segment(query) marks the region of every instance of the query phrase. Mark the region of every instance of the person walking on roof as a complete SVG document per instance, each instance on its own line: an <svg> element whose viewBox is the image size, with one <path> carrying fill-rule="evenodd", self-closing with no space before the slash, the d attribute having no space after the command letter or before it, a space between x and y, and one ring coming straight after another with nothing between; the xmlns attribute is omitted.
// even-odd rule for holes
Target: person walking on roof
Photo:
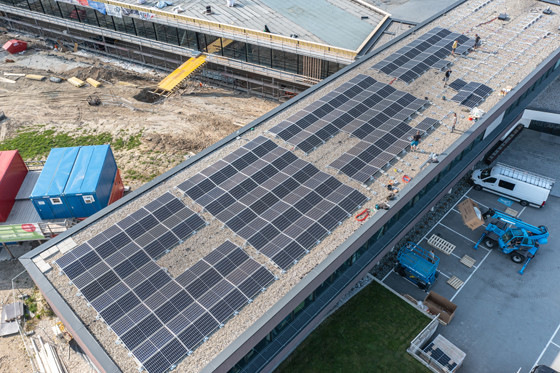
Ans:
<svg viewBox="0 0 560 373"><path fill-rule="evenodd" d="M453 133L455 129L457 121L457 114L455 113L453 113L453 119L451 129L451 133Z"/></svg>
<svg viewBox="0 0 560 373"><path fill-rule="evenodd" d="M475 40L474 49L476 50L480 44L481 39L479 35L477 34L475 34Z"/></svg>
<svg viewBox="0 0 560 373"><path fill-rule="evenodd" d="M421 140L421 135L419 131L417 131L416 135L413 136L413 140L411 143L411 150L417 150L419 144L420 138Z"/></svg>
<svg viewBox="0 0 560 373"><path fill-rule="evenodd" d="M458 40L455 40L452 45L452 53L453 57L455 55L455 51L458 46Z"/></svg>
<svg viewBox="0 0 560 373"><path fill-rule="evenodd" d="M444 80L444 89L447 86L450 76L452 72L452 70L451 69L447 69L447 70L444 77L443 82Z"/></svg>

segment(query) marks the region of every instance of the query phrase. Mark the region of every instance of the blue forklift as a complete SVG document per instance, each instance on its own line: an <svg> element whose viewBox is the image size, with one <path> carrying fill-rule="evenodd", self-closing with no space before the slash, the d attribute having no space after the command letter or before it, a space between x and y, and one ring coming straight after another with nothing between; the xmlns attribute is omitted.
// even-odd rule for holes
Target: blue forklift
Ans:
<svg viewBox="0 0 560 373"><path fill-rule="evenodd" d="M440 259L435 255L433 251L427 251L415 243L408 241L399 251L397 257L397 264L394 269L395 272L404 278L416 285L421 289L427 291L432 287L438 277L439 274L437 270Z"/></svg>
<svg viewBox="0 0 560 373"><path fill-rule="evenodd" d="M488 249L498 248L505 254L509 254L512 261L519 264L524 263L519 273L522 274L531 260L533 259L540 247L548 242L549 232L546 226L534 226L506 213L496 210L490 209L482 215L484 220L491 219L481 237L475 245L476 250L482 242Z"/></svg>

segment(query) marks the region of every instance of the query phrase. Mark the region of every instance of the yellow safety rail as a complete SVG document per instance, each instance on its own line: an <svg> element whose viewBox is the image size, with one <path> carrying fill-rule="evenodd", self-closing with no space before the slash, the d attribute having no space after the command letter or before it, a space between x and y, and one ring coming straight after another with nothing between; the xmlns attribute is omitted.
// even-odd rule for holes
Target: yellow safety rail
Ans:
<svg viewBox="0 0 560 373"><path fill-rule="evenodd" d="M354 59L358 51L335 47L319 43L300 40L284 36L264 32L220 23L163 11L156 9L143 6L134 5L112 0L97 0L100 2L128 9L149 13L169 19L175 19L179 21L187 22L192 25L211 30L218 30L222 32L228 32L234 34L239 34L244 37L248 36L253 37L266 42L278 42L296 48L302 48L317 52L338 55L350 59Z"/></svg>
<svg viewBox="0 0 560 373"><path fill-rule="evenodd" d="M200 55L200 56L191 58L184 63L162 80L158 85L158 90L162 90L167 92L171 92L184 80L192 73L198 69L202 65L206 62L206 55Z"/></svg>

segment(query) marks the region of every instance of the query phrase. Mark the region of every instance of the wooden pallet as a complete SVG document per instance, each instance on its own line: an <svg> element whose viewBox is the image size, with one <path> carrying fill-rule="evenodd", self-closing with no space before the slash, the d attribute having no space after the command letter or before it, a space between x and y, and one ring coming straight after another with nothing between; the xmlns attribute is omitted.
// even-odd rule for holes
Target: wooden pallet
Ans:
<svg viewBox="0 0 560 373"><path fill-rule="evenodd" d="M453 252L456 247L456 246L447 241L440 237L435 234L434 234L429 238L428 243L429 245L441 251L447 255L449 255Z"/></svg>
<svg viewBox="0 0 560 373"><path fill-rule="evenodd" d="M471 257L467 255L464 255L460 260L460 262L469 268L472 268L474 265L476 261L476 260Z"/></svg>
<svg viewBox="0 0 560 373"><path fill-rule="evenodd" d="M447 280L447 284L448 284L457 290L462 286L464 282L455 276L452 276L451 278Z"/></svg>
<svg viewBox="0 0 560 373"><path fill-rule="evenodd" d="M514 217L517 217L518 211L513 209L509 207L507 207L505 211L505 213Z"/></svg>

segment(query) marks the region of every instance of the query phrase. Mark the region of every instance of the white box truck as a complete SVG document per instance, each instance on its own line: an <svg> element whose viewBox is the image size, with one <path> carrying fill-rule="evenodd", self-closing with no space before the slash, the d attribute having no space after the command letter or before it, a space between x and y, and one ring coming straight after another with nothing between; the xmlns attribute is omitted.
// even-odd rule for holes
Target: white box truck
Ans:
<svg viewBox="0 0 560 373"><path fill-rule="evenodd" d="M528 205L539 208L545 205L555 180L544 176L503 164L499 163L490 168L474 170L471 177L475 190L485 190L495 194L500 195L519 202L523 207Z"/></svg>

